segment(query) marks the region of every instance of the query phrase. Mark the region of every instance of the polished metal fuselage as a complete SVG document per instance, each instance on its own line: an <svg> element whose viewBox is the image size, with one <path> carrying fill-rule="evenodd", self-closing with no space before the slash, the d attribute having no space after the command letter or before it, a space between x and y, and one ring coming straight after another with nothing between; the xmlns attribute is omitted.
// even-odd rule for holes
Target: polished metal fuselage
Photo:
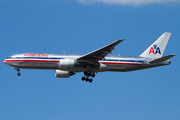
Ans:
<svg viewBox="0 0 180 120"><path fill-rule="evenodd" d="M39 53L23 53L21 54L17 54L10 56L6 59L3 62L8 65L14 67L28 69L59 69L57 66L57 65L61 59L73 59L75 60L80 57L84 55L80 54L59 54ZM148 62L152 60L147 58L130 56L112 55L108 55L103 59L99 61L100 66L99 67L98 69L92 69L93 72L113 71L121 72L126 71L131 71L136 70L143 69L160 66L165 65L169 65L170 63L169 61L161 62L163 63L153 64L149 64ZM85 67L76 65L76 66L72 68L64 69L63 70L76 72L80 72L87 71L87 68Z"/></svg>

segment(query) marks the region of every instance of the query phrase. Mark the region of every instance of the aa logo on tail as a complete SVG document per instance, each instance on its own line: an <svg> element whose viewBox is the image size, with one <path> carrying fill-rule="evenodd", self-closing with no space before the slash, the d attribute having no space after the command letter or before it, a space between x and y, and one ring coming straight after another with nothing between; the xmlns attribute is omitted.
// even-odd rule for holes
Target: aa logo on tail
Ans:
<svg viewBox="0 0 180 120"><path fill-rule="evenodd" d="M152 48L151 46L150 48L149 54L153 53L151 54L157 54L157 53L161 54L160 48L156 46L158 45L154 44Z"/></svg>

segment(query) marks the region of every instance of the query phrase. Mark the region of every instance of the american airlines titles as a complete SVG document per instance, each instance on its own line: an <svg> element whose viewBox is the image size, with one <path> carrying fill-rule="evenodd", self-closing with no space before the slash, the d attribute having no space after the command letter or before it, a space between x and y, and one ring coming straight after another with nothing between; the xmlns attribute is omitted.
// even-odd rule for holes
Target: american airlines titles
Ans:
<svg viewBox="0 0 180 120"><path fill-rule="evenodd" d="M24 57L48 57L48 54L24 54Z"/></svg>

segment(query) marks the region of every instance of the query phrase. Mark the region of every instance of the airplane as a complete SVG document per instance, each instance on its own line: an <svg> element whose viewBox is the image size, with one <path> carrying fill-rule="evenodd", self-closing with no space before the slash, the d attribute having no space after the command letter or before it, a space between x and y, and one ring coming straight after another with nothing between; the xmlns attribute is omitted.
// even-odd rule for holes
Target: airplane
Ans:
<svg viewBox="0 0 180 120"><path fill-rule="evenodd" d="M17 54L10 56L6 59L3 60L4 63L15 68L18 72L17 75L20 76L20 68L29 69L50 69L55 70L55 76L59 78L68 78L72 76L78 72L83 72L85 76L81 77L82 81L90 82L91 83L92 82L94 77L95 77L95 73L108 71L119 72L123 72L139 70L171 64L172 63L168 59L172 58L176 54L172 54L162 57L163 54L170 37L171 33L166 32L163 34L151 45L139 56L131 56L113 55L109 55L115 47L116 46L124 40L125 39L120 39L114 42L94 51L83 55L83 54L63 54L41 53L25 53Z"/></svg>

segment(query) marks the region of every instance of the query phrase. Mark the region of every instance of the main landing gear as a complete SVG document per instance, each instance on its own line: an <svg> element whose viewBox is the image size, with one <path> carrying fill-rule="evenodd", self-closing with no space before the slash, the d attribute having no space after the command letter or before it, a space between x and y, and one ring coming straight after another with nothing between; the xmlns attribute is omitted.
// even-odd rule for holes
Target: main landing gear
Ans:
<svg viewBox="0 0 180 120"><path fill-rule="evenodd" d="M15 68L16 71L17 69L18 74L17 72L17 76L20 76L21 75L20 70L19 68Z"/></svg>
<svg viewBox="0 0 180 120"><path fill-rule="evenodd" d="M93 78L95 77L95 73L88 72L84 72L85 77L82 77L82 81L86 80L84 81L88 82L88 80L91 84L93 80L92 78ZM89 78L89 77L93 77L91 78Z"/></svg>

